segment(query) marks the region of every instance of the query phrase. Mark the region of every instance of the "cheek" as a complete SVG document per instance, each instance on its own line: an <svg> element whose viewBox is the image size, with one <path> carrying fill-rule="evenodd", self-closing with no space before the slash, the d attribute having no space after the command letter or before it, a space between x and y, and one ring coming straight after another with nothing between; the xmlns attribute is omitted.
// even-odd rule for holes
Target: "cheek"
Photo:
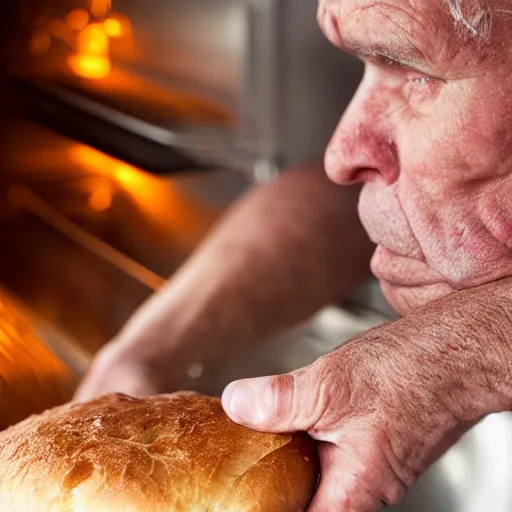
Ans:
<svg viewBox="0 0 512 512"><path fill-rule="evenodd" d="M502 276L510 271L507 245L512 243L512 219L510 213L512 187L494 186L497 180L506 180L512 168L511 155L512 134L503 128L511 125L505 102L481 93L476 99L474 90L466 86L449 90L433 109L430 116L411 120L400 142L401 154L401 176L399 182L399 197L412 229L430 266L442 274L455 286L464 287Z"/></svg>
<svg viewBox="0 0 512 512"><path fill-rule="evenodd" d="M485 228L497 242L498 242L508 251L512 251L512 177L508 177L499 180L484 189L480 195L477 207L478 214Z"/></svg>
<svg viewBox="0 0 512 512"><path fill-rule="evenodd" d="M512 252L505 243L512 242L512 216L510 212L512 186L502 189L502 196L498 204L491 183L476 182L458 186L441 186L428 180L405 181L401 183L400 195L402 204L414 234L420 245L428 265L443 275L452 286L459 289L483 284L512 274Z"/></svg>
<svg viewBox="0 0 512 512"><path fill-rule="evenodd" d="M502 92L496 91L492 83L481 83L474 79L446 85L436 101L428 102L425 108L428 113L413 118L403 127L400 147L404 173L412 169L416 176L432 182L430 186L434 192L436 188L444 188L479 179L492 178L508 173L509 167L502 164L510 158L512 147L512 135L508 129L512 124L512 100Z"/></svg>

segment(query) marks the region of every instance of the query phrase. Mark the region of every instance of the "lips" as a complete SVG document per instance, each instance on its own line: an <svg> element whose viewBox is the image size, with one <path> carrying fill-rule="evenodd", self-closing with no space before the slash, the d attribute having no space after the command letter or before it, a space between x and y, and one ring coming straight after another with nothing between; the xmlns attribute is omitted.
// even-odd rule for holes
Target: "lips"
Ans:
<svg viewBox="0 0 512 512"><path fill-rule="evenodd" d="M403 287L416 287L439 284L445 282L444 277L436 271L432 269L423 261L409 257L399 255L379 244L375 252L371 262L371 269L373 274L379 279L387 282L393 285Z"/></svg>

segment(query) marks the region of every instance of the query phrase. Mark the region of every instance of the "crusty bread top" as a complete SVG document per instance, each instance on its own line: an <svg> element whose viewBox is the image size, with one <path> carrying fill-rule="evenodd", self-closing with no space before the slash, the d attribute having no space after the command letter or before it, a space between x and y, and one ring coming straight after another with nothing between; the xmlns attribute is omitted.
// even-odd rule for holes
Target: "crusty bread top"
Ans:
<svg viewBox="0 0 512 512"><path fill-rule="evenodd" d="M3 512L79 512L186 512L300 512L307 508L318 479L318 465L315 443L305 435L274 435L257 433L235 424L226 416L218 399L194 395L169 395L145 399L135 399L121 394L109 394L87 403L62 406L37 417L33 417L0 434L0 501Z"/></svg>
<svg viewBox="0 0 512 512"><path fill-rule="evenodd" d="M30 415L39 413L51 407L62 404L71 398L75 382L70 371L44 344L36 333L30 322L4 293L0 291L0 430L26 418Z"/></svg>

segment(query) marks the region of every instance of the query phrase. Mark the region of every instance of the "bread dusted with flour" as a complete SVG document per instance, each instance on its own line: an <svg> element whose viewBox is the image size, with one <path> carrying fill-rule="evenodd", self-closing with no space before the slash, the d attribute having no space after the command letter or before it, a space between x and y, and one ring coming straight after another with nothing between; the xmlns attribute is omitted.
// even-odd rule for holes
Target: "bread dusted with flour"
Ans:
<svg viewBox="0 0 512 512"><path fill-rule="evenodd" d="M109 394L87 403L62 406L26 421L0 434L0 500L3 512L150 512L297 512L306 510L318 481L318 463L315 442L305 435L277 435L257 433L235 424L226 416L218 399L195 395L169 395L144 399L137 399L117 394Z"/></svg>

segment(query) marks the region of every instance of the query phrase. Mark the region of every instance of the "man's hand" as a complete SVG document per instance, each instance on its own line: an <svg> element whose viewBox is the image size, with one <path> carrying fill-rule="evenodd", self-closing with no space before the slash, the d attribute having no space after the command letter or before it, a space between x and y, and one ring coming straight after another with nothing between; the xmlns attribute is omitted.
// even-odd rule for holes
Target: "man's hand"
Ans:
<svg viewBox="0 0 512 512"><path fill-rule="evenodd" d="M434 391L421 388L419 384L423 379L415 374L420 370L396 347L387 346L387 340L375 338L375 333L371 339L362 338L319 360L310 367L287 375L239 382L227 388L223 397L224 407L233 420L258 430L276 432L305 431L322 443L320 450L322 474L320 487L310 511L317 512L372 512L380 510L383 504L394 504L401 500L406 489L414 484L418 476L446 446L446 439L454 440L463 429L461 424L442 403Z"/></svg>
<svg viewBox="0 0 512 512"><path fill-rule="evenodd" d="M159 382L155 381L155 377L145 363L140 360L136 354L131 354L115 341L108 345L97 355L74 397L76 401L86 401L101 394L111 392L121 392L132 396L141 397L154 395L160 392Z"/></svg>
<svg viewBox="0 0 512 512"><path fill-rule="evenodd" d="M489 288L485 291L456 294L403 319L368 332L304 369L286 375L237 382L228 386L223 395L223 407L233 420L256 430L275 432L305 431L319 441L322 472L320 487L311 507L310 512L375 512L384 504L396 504L424 471L472 426L487 414L507 410L510 404L509 386L510 349L503 322L509 322L507 315L490 300Z"/></svg>

